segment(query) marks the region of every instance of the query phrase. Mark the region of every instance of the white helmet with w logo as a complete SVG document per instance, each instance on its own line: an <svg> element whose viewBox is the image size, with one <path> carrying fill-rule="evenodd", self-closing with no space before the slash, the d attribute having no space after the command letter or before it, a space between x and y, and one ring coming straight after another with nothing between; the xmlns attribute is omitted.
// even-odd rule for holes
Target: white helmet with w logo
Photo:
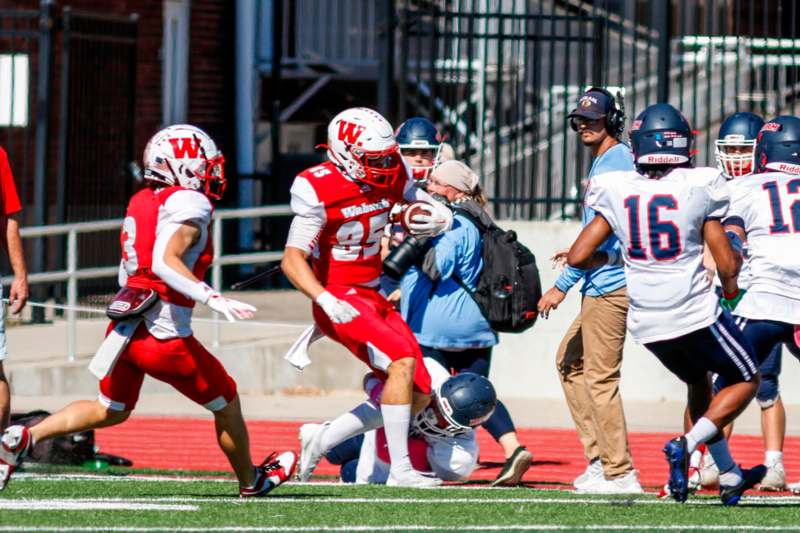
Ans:
<svg viewBox="0 0 800 533"><path fill-rule="evenodd" d="M176 185L203 192L211 199L221 199L227 184L224 175L224 157L210 136L200 129L191 125L181 124L170 126L159 131L149 141L144 152L144 179L163 185L170 186Z"/></svg>
<svg viewBox="0 0 800 533"><path fill-rule="evenodd" d="M367 107L349 108L335 116L328 126L328 138L327 151L329 159L350 177L375 187L388 187L396 180L402 169L402 163L392 126L381 114Z"/></svg>

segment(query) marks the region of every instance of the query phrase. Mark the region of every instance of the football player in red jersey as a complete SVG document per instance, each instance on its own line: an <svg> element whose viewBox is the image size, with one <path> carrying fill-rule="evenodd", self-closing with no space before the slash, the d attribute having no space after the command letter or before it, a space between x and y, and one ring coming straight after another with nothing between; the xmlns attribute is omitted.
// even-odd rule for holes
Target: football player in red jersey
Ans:
<svg viewBox="0 0 800 533"><path fill-rule="evenodd" d="M440 482L414 470L409 462L407 439L412 414L426 406L429 400L430 378L422 361L421 352L413 334L394 307L379 292L379 277L381 272L380 243L392 204L418 199L428 201L431 208L415 217L409 231L422 235L434 235L450 229L453 216L449 209L415 186L401 158L391 124L378 113L368 108L351 108L340 113L329 123L327 152L329 161L301 172L291 187L291 204L294 215L281 267L289 280L313 301L313 315L319 330L345 346L385 381L380 407L368 401L333 421L301 432L301 454L298 475L302 481L307 481L324 452L350 437L381 426L385 428L392 467L387 484L405 486L432 486Z"/></svg>
<svg viewBox="0 0 800 533"><path fill-rule="evenodd" d="M92 428L111 426L125 421L134 409L145 374L170 384L187 397L214 413L218 442L238 477L241 497L263 496L291 476L298 460L294 453L272 454L259 466L254 466L250 457L248 432L243 419L235 383L218 360L194 338L191 328L191 314L196 301L205 304L230 320L252 318L255 307L226 298L201 281L214 256L209 231L213 209L211 201L220 199L225 189L224 159L213 140L200 129L189 125L174 125L159 131L149 142L144 153L145 179L148 186L135 194L129 202L120 238L123 259L120 268L120 285L124 287L109 308L119 311L138 310L109 326L109 334L95 359L112 353L102 377L98 400L75 402L32 427L12 426L3 435L0 447L0 489L4 486L10 474L36 442Z"/></svg>

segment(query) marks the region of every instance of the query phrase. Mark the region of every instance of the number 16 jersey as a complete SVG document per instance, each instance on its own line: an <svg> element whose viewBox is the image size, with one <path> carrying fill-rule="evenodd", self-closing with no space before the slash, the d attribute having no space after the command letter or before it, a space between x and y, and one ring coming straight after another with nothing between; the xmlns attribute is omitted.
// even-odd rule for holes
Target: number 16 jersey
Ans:
<svg viewBox="0 0 800 533"><path fill-rule="evenodd" d="M716 168L677 168L658 179L649 178L634 171L606 173L593 178L586 196L587 204L605 218L622 244L629 301L628 328L634 340L643 344L679 337L707 326L714 322L720 311L717 298L712 290L703 265L703 225L709 219L722 219L728 210L729 194L726 183Z"/></svg>

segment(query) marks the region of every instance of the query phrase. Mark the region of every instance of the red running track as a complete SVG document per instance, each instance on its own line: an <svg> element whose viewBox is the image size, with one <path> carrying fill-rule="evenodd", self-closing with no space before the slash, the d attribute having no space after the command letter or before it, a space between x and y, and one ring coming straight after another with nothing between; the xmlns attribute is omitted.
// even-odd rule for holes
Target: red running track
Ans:
<svg viewBox="0 0 800 533"><path fill-rule="evenodd" d="M119 426L97 430L96 441L101 451L127 457L139 468L211 470L221 471L230 470L226 460L216 444L213 421L205 418L134 417ZM518 430L520 441L534 454L534 464L523 480L536 486L568 487L573 479L582 472L586 465L576 433L572 430L526 428ZM631 433L629 438L635 465L639 471L641 484L656 488L666 480L666 466L661 449L666 440L674 435L664 433ZM249 421L248 425L254 459L258 461L272 451L299 450L297 435L300 422ZM489 480L496 476L503 462L501 449L484 430L479 430L480 458L482 467L473 474L472 480ZM734 435L731 445L733 456L746 467L759 463L764 459L761 436ZM787 473L787 483L800 480L800 437L786 437L784 462ZM314 473L322 475L338 475L338 467L323 461Z"/></svg>

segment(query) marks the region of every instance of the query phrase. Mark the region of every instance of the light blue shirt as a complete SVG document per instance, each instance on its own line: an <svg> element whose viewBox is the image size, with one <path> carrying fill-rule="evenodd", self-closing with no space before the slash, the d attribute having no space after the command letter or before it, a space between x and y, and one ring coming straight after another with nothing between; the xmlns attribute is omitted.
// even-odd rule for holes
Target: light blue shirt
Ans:
<svg viewBox="0 0 800 533"><path fill-rule="evenodd" d="M610 266L606 265L596 269L584 270L567 266L556 281L555 286L564 293L568 292L579 280L583 279L581 292L588 296L602 296L626 286L623 266ZM634 169L634 164L630 149L625 143L619 143L594 159L588 175L589 182L596 175L614 171L628 171ZM612 235L599 247L597 251L606 251L620 248L620 243L616 236ZM596 212L584 203L582 221L584 227L595 217Z"/></svg>
<svg viewBox="0 0 800 533"><path fill-rule="evenodd" d="M473 298L456 280L457 275L469 289L474 289L483 266L481 237L478 228L464 215L456 213L452 229L433 239L436 267L441 276L436 284L417 267L412 267L401 280L401 313L421 345L435 348L455 350L493 346L497 343L497 335L491 328Z"/></svg>

